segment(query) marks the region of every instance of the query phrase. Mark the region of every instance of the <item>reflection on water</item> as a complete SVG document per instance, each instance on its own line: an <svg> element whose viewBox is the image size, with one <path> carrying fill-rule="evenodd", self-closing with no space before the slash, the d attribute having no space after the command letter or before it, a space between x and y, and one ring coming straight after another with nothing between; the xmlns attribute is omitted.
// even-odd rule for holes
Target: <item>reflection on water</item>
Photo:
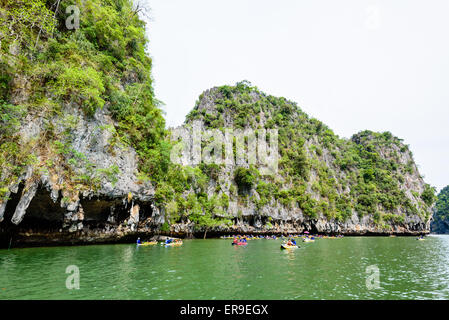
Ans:
<svg viewBox="0 0 449 320"><path fill-rule="evenodd" d="M161 246L137 247L133 245L106 245L74 247L13 249L0 251L0 299L449 299L449 236L430 236L424 241L417 241L411 237L348 237L341 239L320 239L313 243L299 243L300 248L293 250L280 250L280 240L251 240L246 247L232 246L229 240L185 240L182 247L168 247ZM68 265L77 265L80 270L80 290L68 290L65 285L67 275L65 271ZM380 288L371 290L366 287L366 268L372 265L379 267Z"/></svg>

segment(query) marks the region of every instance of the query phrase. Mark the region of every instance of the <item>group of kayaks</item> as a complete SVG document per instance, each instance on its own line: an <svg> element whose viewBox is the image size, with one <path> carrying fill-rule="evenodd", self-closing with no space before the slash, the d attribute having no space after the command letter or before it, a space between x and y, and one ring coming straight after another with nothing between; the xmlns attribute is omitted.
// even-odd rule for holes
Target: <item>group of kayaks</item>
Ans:
<svg viewBox="0 0 449 320"><path fill-rule="evenodd" d="M179 239L175 239L169 238L164 241L160 242L161 246L172 247L182 246L183 245L183 241ZM151 246L156 245L159 243L157 241L153 241L141 242L139 237L137 241L137 246Z"/></svg>
<svg viewBox="0 0 449 320"><path fill-rule="evenodd" d="M299 235L288 237L288 241L281 244L280 249L283 250L297 249L299 247L294 239L302 238L302 242L308 243L309 242L315 242L316 238L320 238L337 239L343 238L343 236L321 236ZM277 238L276 236L222 236L221 239L233 239L232 246L245 246L248 244L248 240L265 239L276 240ZM183 241L179 239L169 238L159 243L163 246L170 247L177 247L183 245ZM137 241L137 246L153 246L158 244L158 241L151 241L141 242L139 237ZM425 239L422 235L415 240L424 241ZM281 235L279 238L282 239L287 238Z"/></svg>
<svg viewBox="0 0 449 320"><path fill-rule="evenodd" d="M233 239L231 244L234 246L246 246L249 240L264 239L270 239L274 240L278 238L275 236L243 236L237 235L239 236L222 236L221 239ZM287 236L288 241L283 242L280 247L283 250L300 248L296 243L295 238L302 238L304 242L315 242L315 236L303 235L301 236L294 236L288 237ZM285 239L286 237L282 236L281 235L280 239Z"/></svg>
<svg viewBox="0 0 449 320"><path fill-rule="evenodd" d="M245 238L247 240L257 240L264 239L271 240L275 240L278 238L274 235L270 236L266 235L267 236L258 235L260 236L248 235L236 235L232 236L221 236L220 239L234 239L236 238L241 239Z"/></svg>

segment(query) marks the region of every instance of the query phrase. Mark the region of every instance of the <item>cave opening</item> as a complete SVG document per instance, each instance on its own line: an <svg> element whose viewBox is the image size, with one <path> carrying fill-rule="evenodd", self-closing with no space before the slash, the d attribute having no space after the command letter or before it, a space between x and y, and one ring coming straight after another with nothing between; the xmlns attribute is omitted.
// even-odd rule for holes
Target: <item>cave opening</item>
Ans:
<svg viewBox="0 0 449 320"><path fill-rule="evenodd" d="M80 201L84 213L84 217L83 224L91 228L104 228L108 224L118 225L126 219L129 215L129 209L122 202L122 200L117 199L113 199L106 197L96 197L92 198L82 198Z"/></svg>
<svg viewBox="0 0 449 320"><path fill-rule="evenodd" d="M31 231L40 231L45 230L51 232L56 232L62 228L64 217L65 209L60 206L60 194L58 194L58 199L54 202L50 195L50 191L45 188L40 186L37 191L30 204L22 221L18 226L22 229L27 229Z"/></svg>

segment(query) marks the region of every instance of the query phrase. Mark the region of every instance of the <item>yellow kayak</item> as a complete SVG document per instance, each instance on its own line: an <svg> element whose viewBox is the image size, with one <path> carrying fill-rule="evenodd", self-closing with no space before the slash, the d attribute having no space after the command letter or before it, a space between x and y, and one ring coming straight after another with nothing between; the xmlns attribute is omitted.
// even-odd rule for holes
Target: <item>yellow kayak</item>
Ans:
<svg viewBox="0 0 449 320"><path fill-rule="evenodd" d="M157 243L157 241L153 241L149 242L144 242L140 244L136 244L140 246L145 246L156 245Z"/></svg>
<svg viewBox="0 0 449 320"><path fill-rule="evenodd" d="M281 244L281 249L295 249L299 247L297 245L293 245Z"/></svg>
<svg viewBox="0 0 449 320"><path fill-rule="evenodd" d="M303 241L304 242L314 242L315 240L305 238Z"/></svg>
<svg viewBox="0 0 449 320"><path fill-rule="evenodd" d="M173 243L163 244L166 246L179 246L183 245L183 242L181 241L179 242L171 242Z"/></svg>
<svg viewBox="0 0 449 320"><path fill-rule="evenodd" d="M423 238L418 238L417 240L422 241L426 240Z"/></svg>

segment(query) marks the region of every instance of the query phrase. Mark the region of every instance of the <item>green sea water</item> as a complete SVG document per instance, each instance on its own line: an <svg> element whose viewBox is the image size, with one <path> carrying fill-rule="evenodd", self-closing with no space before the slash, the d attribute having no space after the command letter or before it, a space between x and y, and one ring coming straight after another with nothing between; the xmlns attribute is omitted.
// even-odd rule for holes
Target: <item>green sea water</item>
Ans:
<svg viewBox="0 0 449 320"><path fill-rule="evenodd" d="M32 248L0 250L0 299L449 299L449 236L428 236L425 241L418 241L413 237L346 237L342 239L320 239L312 243L300 243L300 248L289 252L280 249L281 240L251 240L246 247L231 246L231 241L219 239L195 240L185 240L182 247L164 247L160 245L148 247L138 247L132 244ZM67 289L66 284L67 278L73 274L66 274L67 266L76 266L79 271L79 289ZM378 277L374 272L379 269Z"/></svg>

